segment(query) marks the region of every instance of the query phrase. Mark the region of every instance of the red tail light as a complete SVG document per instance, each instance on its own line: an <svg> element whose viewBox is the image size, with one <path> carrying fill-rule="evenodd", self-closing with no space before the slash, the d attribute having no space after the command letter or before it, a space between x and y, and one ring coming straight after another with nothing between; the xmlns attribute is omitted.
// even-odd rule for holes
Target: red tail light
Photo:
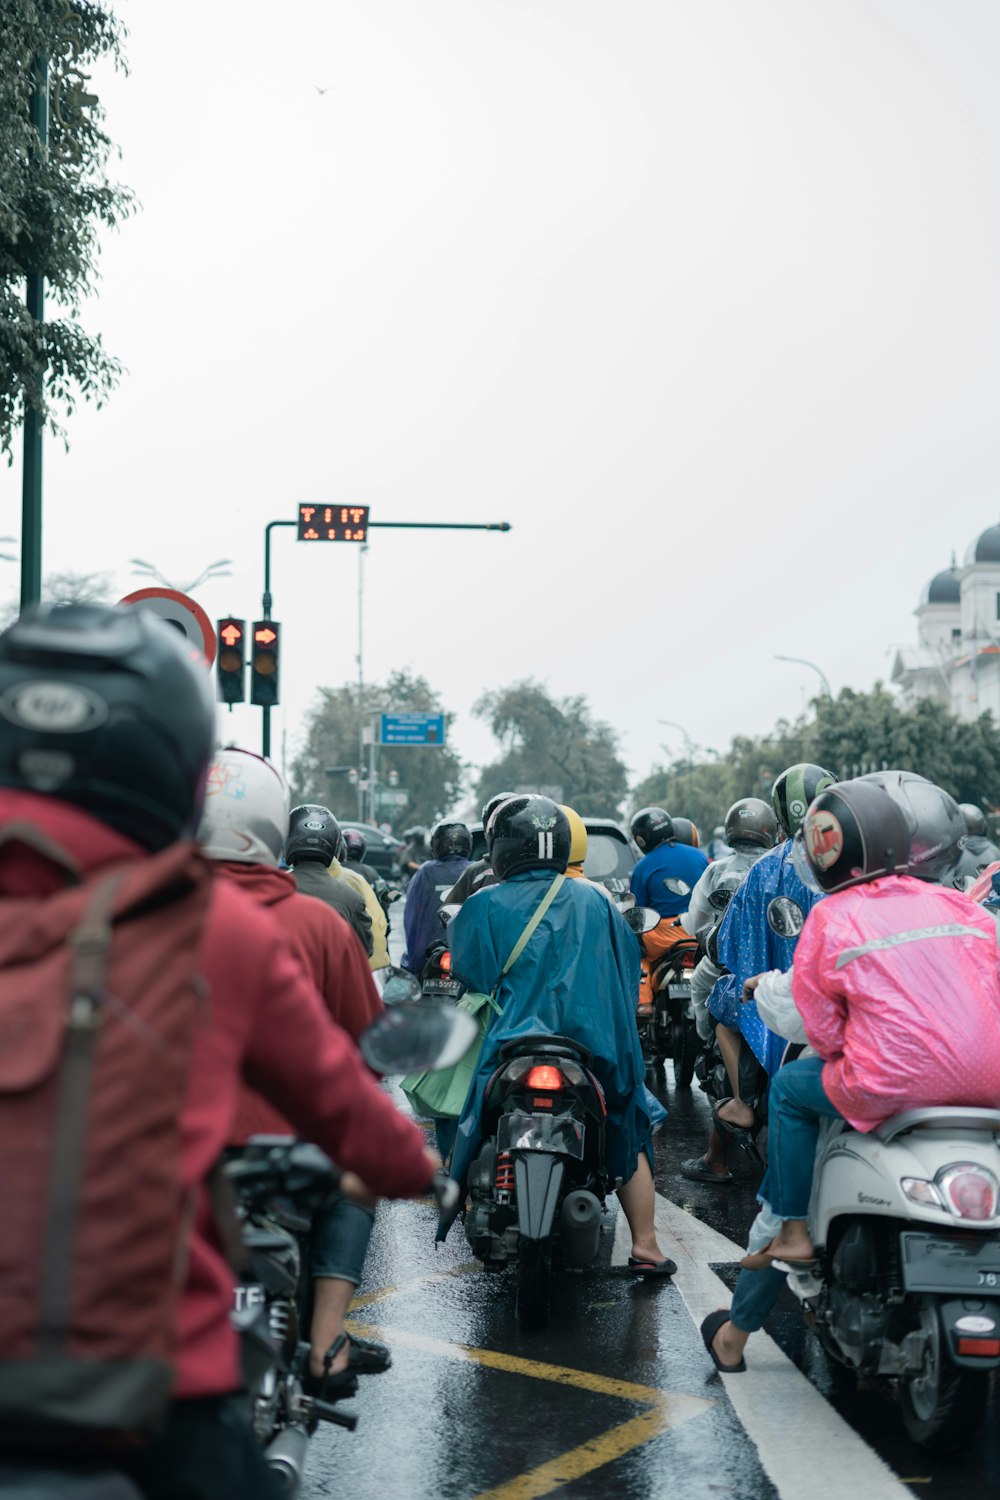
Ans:
<svg viewBox="0 0 1000 1500"><path fill-rule="evenodd" d="M680 968L686 970L692 970L697 966L698 960L697 950L685 950L680 957Z"/></svg>
<svg viewBox="0 0 1000 1500"><path fill-rule="evenodd" d="M1000 1339L984 1339L963 1337L958 1340L958 1355L988 1357L995 1357L1000 1355Z"/></svg>
<svg viewBox="0 0 1000 1500"><path fill-rule="evenodd" d="M529 1070L524 1081L526 1088L549 1091L560 1091L564 1085L563 1075L557 1067L548 1065L536 1065Z"/></svg>
<svg viewBox="0 0 1000 1500"><path fill-rule="evenodd" d="M443 950L440 956L439 964L441 972L446 974L450 973L452 964L451 955L449 950Z"/></svg>

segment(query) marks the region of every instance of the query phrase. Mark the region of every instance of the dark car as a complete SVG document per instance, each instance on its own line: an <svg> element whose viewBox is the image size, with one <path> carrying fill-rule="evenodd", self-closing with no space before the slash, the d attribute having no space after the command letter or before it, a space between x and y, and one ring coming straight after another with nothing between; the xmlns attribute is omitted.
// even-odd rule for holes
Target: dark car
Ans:
<svg viewBox="0 0 1000 1500"><path fill-rule="evenodd" d="M613 819L583 817L588 836L588 849L583 872L589 879L602 884L615 896L628 892L631 872L639 857L626 831ZM476 823L471 826L473 840L472 859L482 859L485 855L485 837L482 823Z"/></svg>
<svg viewBox="0 0 1000 1500"><path fill-rule="evenodd" d="M376 827L356 821L340 819L340 826L344 829L355 829L363 835L367 844L365 862L374 868L382 878L391 884L397 882L399 877L398 853L403 846L400 840Z"/></svg>

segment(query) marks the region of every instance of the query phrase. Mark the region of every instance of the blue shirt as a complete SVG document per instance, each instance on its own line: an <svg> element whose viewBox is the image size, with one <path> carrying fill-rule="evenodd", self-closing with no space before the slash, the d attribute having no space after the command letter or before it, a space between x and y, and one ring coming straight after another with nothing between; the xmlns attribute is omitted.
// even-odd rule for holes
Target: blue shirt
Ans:
<svg viewBox="0 0 1000 1500"><path fill-rule="evenodd" d="M425 962L427 949L432 943L444 939L445 934L438 915L446 897L470 862L461 855L450 855L442 860L429 860L422 864L409 883L404 911L404 929L406 941L406 952L402 961L403 967L419 975Z"/></svg>
<svg viewBox="0 0 1000 1500"><path fill-rule="evenodd" d="M631 874L630 887L638 905L654 908L663 917L677 916L688 910L692 890L710 862L701 850L688 845L665 842L659 845L639 860ZM677 888L673 890L668 882L677 882Z"/></svg>

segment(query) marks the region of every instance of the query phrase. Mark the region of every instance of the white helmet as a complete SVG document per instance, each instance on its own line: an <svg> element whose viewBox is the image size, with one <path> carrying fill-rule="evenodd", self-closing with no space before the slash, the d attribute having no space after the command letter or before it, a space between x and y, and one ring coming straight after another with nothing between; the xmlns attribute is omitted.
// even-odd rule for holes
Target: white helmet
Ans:
<svg viewBox="0 0 1000 1500"><path fill-rule="evenodd" d="M228 748L217 752L208 772L204 810L198 836L204 852L211 859L278 866L288 831L290 802L288 790L280 774L270 762L246 750Z"/></svg>

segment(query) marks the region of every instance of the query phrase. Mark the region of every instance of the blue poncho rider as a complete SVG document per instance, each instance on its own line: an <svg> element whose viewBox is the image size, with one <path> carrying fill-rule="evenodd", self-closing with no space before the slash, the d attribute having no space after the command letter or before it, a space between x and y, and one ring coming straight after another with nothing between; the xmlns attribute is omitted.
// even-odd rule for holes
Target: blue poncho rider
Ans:
<svg viewBox="0 0 1000 1500"><path fill-rule="evenodd" d="M677 1268L662 1252L655 1235L650 1104L645 1091L645 1070L634 1015L640 960L637 940L605 894L582 881L563 881L517 962L499 984L495 998L503 1014L491 1014L480 1060L461 1118L451 1165L452 1175L462 1183L480 1144L480 1121L484 1095L503 1043L517 1036L562 1035L579 1042L592 1053L592 1069L605 1091L607 1110L607 1171L611 1180L620 1180L619 1197L631 1230L630 1269L637 1274L669 1275ZM491 822L492 862L499 883L469 897L449 928L453 972L475 991L493 992L506 961L532 915L567 866L571 839L569 820L555 802L540 796L519 796L501 805Z"/></svg>
<svg viewBox="0 0 1000 1500"><path fill-rule="evenodd" d="M444 945L439 913L450 892L469 865L472 848L472 835L466 824L454 819L438 821L430 833L431 858L420 866L408 885L404 915L406 951L402 961L404 967L420 976L428 957L430 949L437 943Z"/></svg>

